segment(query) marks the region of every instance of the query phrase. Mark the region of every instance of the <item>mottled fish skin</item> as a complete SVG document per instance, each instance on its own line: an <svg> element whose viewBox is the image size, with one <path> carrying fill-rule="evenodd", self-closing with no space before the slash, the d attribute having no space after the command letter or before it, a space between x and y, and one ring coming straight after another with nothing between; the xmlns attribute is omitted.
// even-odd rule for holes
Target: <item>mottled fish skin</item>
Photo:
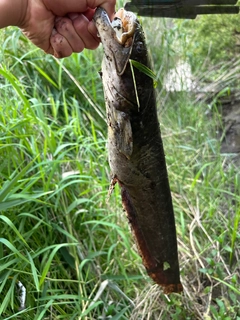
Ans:
<svg viewBox="0 0 240 320"><path fill-rule="evenodd" d="M179 275L179 267L175 224L174 215L165 159L159 124L157 115L155 91L152 79L144 73L134 67L134 73L130 63L130 59L137 61L151 69L143 30L135 15L122 9L116 15L122 19L125 32L120 40L116 34L106 13L102 8L97 8L94 19L104 50L104 57L102 67L102 76L106 106L108 126L108 144L109 162L114 182L118 182L121 187L122 201L144 265L150 277L157 283L163 287L165 293L178 292L182 291Z"/></svg>

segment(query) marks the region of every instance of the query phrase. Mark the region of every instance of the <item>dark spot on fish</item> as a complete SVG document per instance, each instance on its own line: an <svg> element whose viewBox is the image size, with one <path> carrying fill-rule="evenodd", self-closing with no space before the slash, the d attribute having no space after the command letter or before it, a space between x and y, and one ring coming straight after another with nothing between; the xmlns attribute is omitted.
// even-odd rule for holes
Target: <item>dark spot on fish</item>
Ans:
<svg viewBox="0 0 240 320"><path fill-rule="evenodd" d="M153 181L151 181L150 186L151 189L154 189L156 187L156 183Z"/></svg>
<svg viewBox="0 0 240 320"><path fill-rule="evenodd" d="M122 25L120 24L118 25L114 25L114 29L115 29L119 30L122 29ZM121 22L121 19L117 17L116 17L112 20L115 21L120 20Z"/></svg>
<svg viewBox="0 0 240 320"><path fill-rule="evenodd" d="M160 266L158 266L156 263L155 267L147 269L146 267L146 269L148 274L155 273L157 272L159 268L160 267L161 271L162 270L162 266Z"/></svg>
<svg viewBox="0 0 240 320"><path fill-rule="evenodd" d="M136 47L135 48L137 53L141 53L143 49L143 43L139 41L139 42L136 43Z"/></svg>
<svg viewBox="0 0 240 320"><path fill-rule="evenodd" d="M110 61L111 62L112 61L112 57L110 55L106 55L106 59Z"/></svg>

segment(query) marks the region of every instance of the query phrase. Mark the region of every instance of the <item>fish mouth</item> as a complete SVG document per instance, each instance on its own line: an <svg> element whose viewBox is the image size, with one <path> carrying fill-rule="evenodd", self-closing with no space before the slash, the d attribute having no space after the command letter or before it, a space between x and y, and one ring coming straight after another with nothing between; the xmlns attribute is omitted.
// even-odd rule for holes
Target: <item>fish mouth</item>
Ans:
<svg viewBox="0 0 240 320"><path fill-rule="evenodd" d="M106 39L102 39L104 34L108 33L108 35L114 38L120 44L125 47L128 47L132 45L133 40L137 25L137 19L136 15L132 12L127 11L123 8L119 9L116 13L112 22L110 20L106 12L102 7L98 7L94 15L94 20L102 41Z"/></svg>
<svg viewBox="0 0 240 320"><path fill-rule="evenodd" d="M117 41L121 44L125 46L131 46L133 38L136 28L137 24L136 22L137 18L135 14L131 12L127 11L123 8L122 8L117 11L113 20L111 24L113 29L115 30L116 36Z"/></svg>
<svg viewBox="0 0 240 320"><path fill-rule="evenodd" d="M131 55L137 32L139 27L139 23L135 14L131 12L127 11L122 8L116 13L114 18L112 22L110 20L106 12L102 7L98 7L95 12L93 19L103 46L104 51L105 61L108 61L103 65L108 69L108 73L111 74L115 70L120 77L124 73L129 60Z"/></svg>

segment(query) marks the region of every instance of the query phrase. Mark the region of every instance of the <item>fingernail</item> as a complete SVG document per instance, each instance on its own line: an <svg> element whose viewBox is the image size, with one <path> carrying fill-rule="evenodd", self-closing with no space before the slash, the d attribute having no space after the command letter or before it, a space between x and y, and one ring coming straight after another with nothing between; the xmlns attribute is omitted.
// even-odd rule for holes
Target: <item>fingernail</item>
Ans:
<svg viewBox="0 0 240 320"><path fill-rule="evenodd" d="M79 14L77 13L69 13L68 15L71 20L73 20L79 17Z"/></svg>
<svg viewBox="0 0 240 320"><path fill-rule="evenodd" d="M62 19L62 17L61 16L57 16L55 19L55 23Z"/></svg>
<svg viewBox="0 0 240 320"><path fill-rule="evenodd" d="M57 31L54 27L52 31L52 35L53 37L56 33L57 35Z"/></svg>

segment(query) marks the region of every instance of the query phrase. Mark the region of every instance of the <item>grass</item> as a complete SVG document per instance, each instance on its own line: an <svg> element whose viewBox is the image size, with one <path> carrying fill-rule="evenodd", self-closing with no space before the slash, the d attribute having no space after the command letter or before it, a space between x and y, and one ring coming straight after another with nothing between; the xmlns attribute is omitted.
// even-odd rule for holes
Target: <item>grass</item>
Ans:
<svg viewBox="0 0 240 320"><path fill-rule="evenodd" d="M107 160L105 111L101 82L99 76L101 48L98 52L87 51L59 61L43 54L28 44L18 31L13 29L1 31L2 43L0 77L0 188L0 319L114 319L240 319L239 257L240 253L239 238L240 203L239 198L239 170L232 160L232 155L220 155L220 143L217 139L216 132L221 124L221 118L214 101L212 105L195 101L193 96L185 92L167 93L162 86L164 74L176 61L179 53L174 51L173 44L177 37L177 30L169 30L158 21L155 28L160 34L153 40L152 52L158 84L157 90L160 103L159 115L175 211L179 249L179 256L184 294L165 296L147 276L133 242L126 219L122 211L118 187L108 200L108 191L110 176ZM24 287L26 291L26 301L20 301ZM149 27L145 21L145 28Z"/></svg>

